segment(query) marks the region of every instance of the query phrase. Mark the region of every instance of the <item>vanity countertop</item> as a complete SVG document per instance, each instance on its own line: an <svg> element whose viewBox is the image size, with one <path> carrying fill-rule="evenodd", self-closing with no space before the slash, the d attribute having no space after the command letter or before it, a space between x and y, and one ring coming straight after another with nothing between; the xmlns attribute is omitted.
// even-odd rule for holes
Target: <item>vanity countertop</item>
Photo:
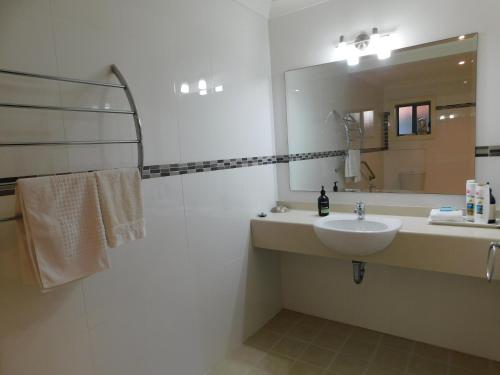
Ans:
<svg viewBox="0 0 500 375"><path fill-rule="evenodd" d="M407 233L425 235L472 238L488 240L489 241L500 241L500 228L493 228L469 227L445 225L441 225L429 224L426 217L405 216L393 215L369 215L370 216L384 216L397 218L402 221L402 226L399 233ZM291 210L286 213L268 213L265 218L257 217L253 221L311 225L320 218L316 211L300 210Z"/></svg>
<svg viewBox="0 0 500 375"><path fill-rule="evenodd" d="M286 213L269 213L265 218L257 217L252 220L252 238L254 247L309 255L330 257L348 260L359 260L374 263L478 277L484 278L489 245L491 241L500 241L500 229L488 228L460 227L428 224L426 217L386 215L390 217L398 217L402 222L402 226L391 245L382 252L367 256L347 257L325 247L317 238L314 232L313 224L319 217L315 211L305 210L291 210ZM496 269L500 270L500 253L496 258ZM500 271L496 273L495 279L500 280Z"/></svg>

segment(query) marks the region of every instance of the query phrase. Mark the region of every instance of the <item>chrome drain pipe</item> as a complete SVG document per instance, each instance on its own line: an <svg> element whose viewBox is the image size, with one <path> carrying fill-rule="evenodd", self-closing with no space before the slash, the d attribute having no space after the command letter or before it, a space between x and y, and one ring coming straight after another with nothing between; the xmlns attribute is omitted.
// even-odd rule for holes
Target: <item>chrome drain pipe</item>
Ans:
<svg viewBox="0 0 500 375"><path fill-rule="evenodd" d="M353 281L357 284L361 284L364 278L365 271L365 267L366 263L365 262L357 261L352 261L353 269Z"/></svg>

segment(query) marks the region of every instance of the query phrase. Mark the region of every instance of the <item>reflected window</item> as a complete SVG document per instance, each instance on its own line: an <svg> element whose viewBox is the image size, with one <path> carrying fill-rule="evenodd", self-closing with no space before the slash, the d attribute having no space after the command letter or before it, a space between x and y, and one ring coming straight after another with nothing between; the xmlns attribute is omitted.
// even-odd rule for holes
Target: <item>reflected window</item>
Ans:
<svg viewBox="0 0 500 375"><path fill-rule="evenodd" d="M431 133L431 102L421 102L417 103L413 103L396 106L397 126L397 136L414 135L422 135Z"/></svg>
<svg viewBox="0 0 500 375"><path fill-rule="evenodd" d="M350 112L348 113L356 122L363 129L363 133L365 137L373 136L374 132L375 111L371 110L364 110L360 112Z"/></svg>

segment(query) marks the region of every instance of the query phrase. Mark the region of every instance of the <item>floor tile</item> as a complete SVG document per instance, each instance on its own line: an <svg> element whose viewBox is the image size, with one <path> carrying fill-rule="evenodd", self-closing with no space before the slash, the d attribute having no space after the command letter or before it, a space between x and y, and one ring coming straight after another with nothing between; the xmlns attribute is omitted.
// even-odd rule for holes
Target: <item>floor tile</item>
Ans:
<svg viewBox="0 0 500 375"><path fill-rule="evenodd" d="M290 330L296 323L295 321L288 319L282 317L276 316L267 323L263 328L275 332L279 334L284 334Z"/></svg>
<svg viewBox="0 0 500 375"><path fill-rule="evenodd" d="M288 310L282 310L243 345L232 353L228 358L213 368L208 375L500 375L500 363L403 338L299 313Z"/></svg>
<svg viewBox="0 0 500 375"><path fill-rule="evenodd" d="M331 374L336 375L360 375L365 371L368 366L368 362L360 359L354 356L339 354L334 360L332 364L328 369Z"/></svg>
<svg viewBox="0 0 500 375"><path fill-rule="evenodd" d="M447 375L447 371L448 367L444 363L431 360L430 359L418 356L415 356L410 359L410 363L408 369L408 374L415 375Z"/></svg>
<svg viewBox="0 0 500 375"><path fill-rule="evenodd" d="M451 352L450 350L435 346L430 345L423 343L416 342L414 350L415 354L433 360L448 363Z"/></svg>
<svg viewBox="0 0 500 375"><path fill-rule="evenodd" d="M487 375L489 372L490 362L489 360L462 353L456 352L451 352L451 365L453 366L475 371L476 374L480 375Z"/></svg>
<svg viewBox="0 0 500 375"><path fill-rule="evenodd" d="M306 316L307 315L297 312L291 310L283 309L276 316L276 317L286 319L296 323Z"/></svg>
<svg viewBox="0 0 500 375"><path fill-rule="evenodd" d="M287 336L308 342L310 342L317 336L320 331L320 328L312 326L305 324L299 323L291 329L287 334Z"/></svg>
<svg viewBox="0 0 500 375"><path fill-rule="evenodd" d="M370 365L367 371L364 375L401 375L405 374L404 370L398 370L381 367L375 364L371 364L373 365Z"/></svg>
<svg viewBox="0 0 500 375"><path fill-rule="evenodd" d="M352 335L351 337L355 339L371 343L378 343L378 342L382 336L382 334L378 332L358 327L353 330Z"/></svg>
<svg viewBox="0 0 500 375"><path fill-rule="evenodd" d="M231 353L230 358L245 364L254 366L263 358L266 352L264 351L247 345L243 345Z"/></svg>
<svg viewBox="0 0 500 375"><path fill-rule="evenodd" d="M341 353L356 357L356 358L364 360L369 360L375 352L376 344L349 338L341 349Z"/></svg>
<svg viewBox="0 0 500 375"><path fill-rule="evenodd" d="M329 321L322 330L332 333L344 335L350 335L355 328L356 327L347 324L331 321Z"/></svg>
<svg viewBox="0 0 500 375"><path fill-rule="evenodd" d="M258 367L260 369L268 372L273 375L290 375L291 369L294 363L294 361L285 357L280 356L273 354L268 354L259 362Z"/></svg>
<svg viewBox="0 0 500 375"><path fill-rule="evenodd" d="M272 353L284 356L293 359L295 359L299 357L307 346L307 344L302 341L295 340L290 338L284 337L271 349Z"/></svg>
<svg viewBox="0 0 500 375"><path fill-rule="evenodd" d="M314 339L313 343L318 346L335 351L340 349L347 339L348 335L344 334L333 333L328 331L323 331Z"/></svg>
<svg viewBox="0 0 500 375"><path fill-rule="evenodd" d="M324 373L323 369L314 366L309 364L298 362L296 362L293 366L290 372L290 375L323 375Z"/></svg>
<svg viewBox="0 0 500 375"><path fill-rule="evenodd" d="M258 368L252 368L249 373L245 375L273 375L269 372Z"/></svg>
<svg viewBox="0 0 500 375"><path fill-rule="evenodd" d="M404 351L411 351L414 345L414 341L399 337L390 335L384 334L381 341L381 345L383 345L389 347L393 349Z"/></svg>
<svg viewBox="0 0 500 375"><path fill-rule="evenodd" d="M450 367L448 375L476 375L475 371L473 370L469 370L461 368L453 367L454 366Z"/></svg>
<svg viewBox="0 0 500 375"><path fill-rule="evenodd" d="M374 362L378 368L385 369L400 370L404 370L407 366L410 353L406 353L383 346L379 346L379 347L375 355Z"/></svg>
<svg viewBox="0 0 500 375"><path fill-rule="evenodd" d="M491 365L491 374L494 375L500 375L500 362L492 362Z"/></svg>
<svg viewBox="0 0 500 375"><path fill-rule="evenodd" d="M326 326L328 322L328 320L322 318L311 316L306 316L299 322L304 325L308 325L313 327L322 328Z"/></svg>
<svg viewBox="0 0 500 375"><path fill-rule="evenodd" d="M209 375L243 375L247 373L251 370L251 367L240 362L234 360L228 359L230 360L225 360L221 362L212 369L209 373Z"/></svg>
<svg viewBox="0 0 500 375"><path fill-rule="evenodd" d="M300 357L300 360L319 367L325 368L329 366L333 359L336 354L335 352L312 345L304 351Z"/></svg>
<svg viewBox="0 0 500 375"><path fill-rule="evenodd" d="M273 346L280 340L281 336L271 331L265 330L261 330L251 337L246 341L246 345L259 349L267 351Z"/></svg>

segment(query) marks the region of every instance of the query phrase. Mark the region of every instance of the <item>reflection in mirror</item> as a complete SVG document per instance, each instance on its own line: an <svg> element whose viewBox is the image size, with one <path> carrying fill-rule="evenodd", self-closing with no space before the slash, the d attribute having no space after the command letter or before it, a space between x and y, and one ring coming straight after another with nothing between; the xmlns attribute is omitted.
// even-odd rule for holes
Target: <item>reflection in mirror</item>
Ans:
<svg viewBox="0 0 500 375"><path fill-rule="evenodd" d="M463 194L465 181L474 177L475 153L475 126L477 43L477 33L395 51L389 60L380 60L375 56L362 57L358 66L350 66L342 61L285 72L289 150L290 154L302 154L315 153L314 159L290 161L290 190L316 191L323 185L331 191L336 180L340 191L402 192L450 194Z"/></svg>

